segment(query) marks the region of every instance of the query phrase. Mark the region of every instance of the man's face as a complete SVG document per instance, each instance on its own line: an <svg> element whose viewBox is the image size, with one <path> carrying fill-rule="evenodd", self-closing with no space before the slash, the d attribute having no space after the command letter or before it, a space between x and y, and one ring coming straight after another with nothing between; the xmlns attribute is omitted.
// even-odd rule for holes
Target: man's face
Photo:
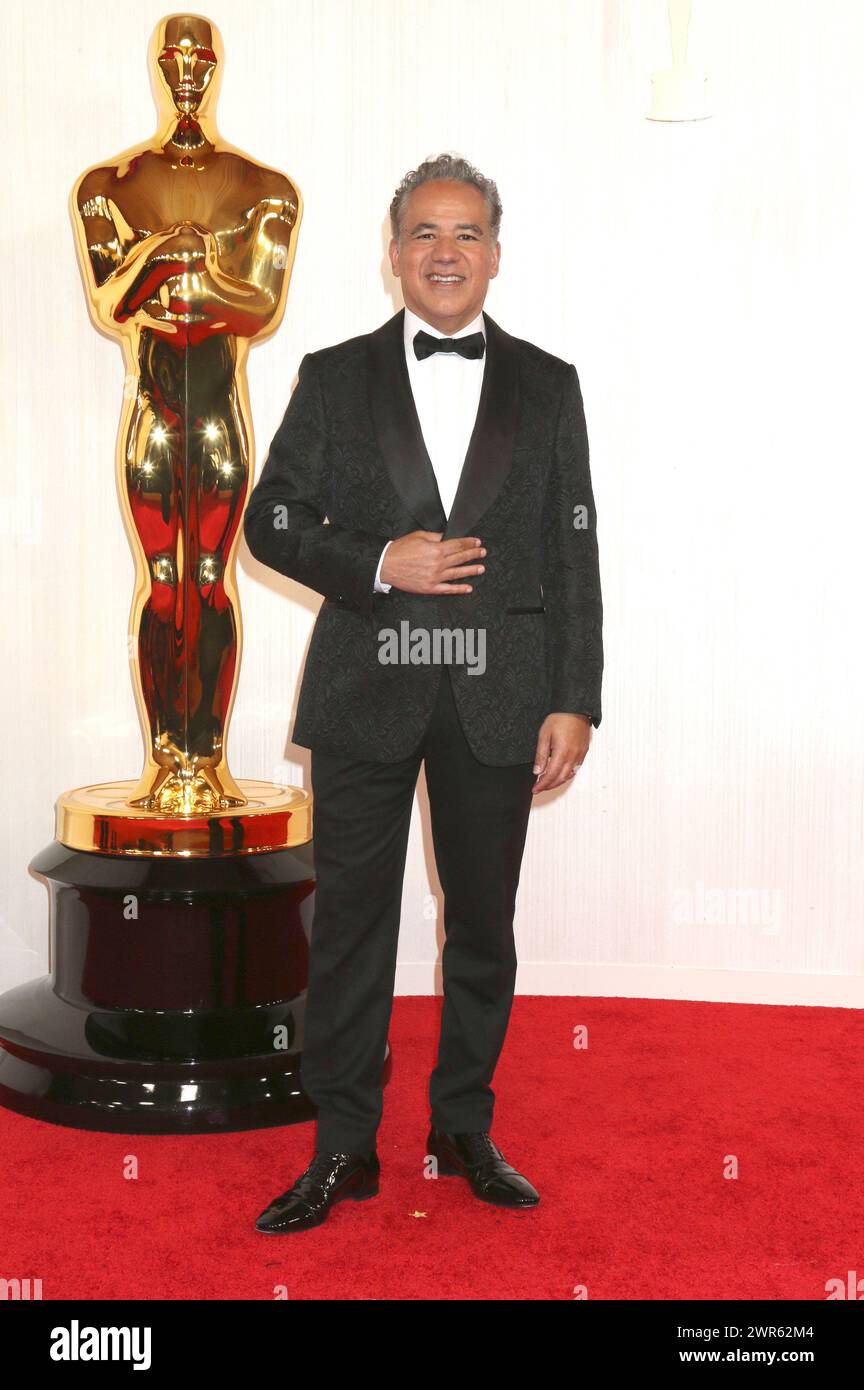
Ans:
<svg viewBox="0 0 864 1390"><path fill-rule="evenodd" d="M399 242L391 238L389 252L394 276L401 279L405 306L448 337L472 321L482 309L490 281L499 272L500 244L492 241L485 198L478 189L459 180L431 180L413 190L404 208Z"/></svg>

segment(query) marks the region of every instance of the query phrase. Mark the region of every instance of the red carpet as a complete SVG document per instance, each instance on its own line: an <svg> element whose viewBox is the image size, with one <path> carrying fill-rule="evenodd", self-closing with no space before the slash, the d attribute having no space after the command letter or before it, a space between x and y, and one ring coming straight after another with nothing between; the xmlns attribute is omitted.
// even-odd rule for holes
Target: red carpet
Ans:
<svg viewBox="0 0 864 1390"><path fill-rule="evenodd" d="M497 1098L493 1137L542 1194L534 1212L509 1213L478 1203L460 1178L423 1179L427 1126L426 1081L433 1062L440 1000L396 999L391 1034L395 1065L379 1141L383 1185L378 1199L340 1204L323 1227L287 1238L257 1235L251 1223L268 1201L292 1182L311 1156L312 1124L248 1133L179 1138L111 1136L56 1127L0 1110L0 1277L42 1278L43 1299L271 1299L282 1284L290 1299L571 1300L578 1285L593 1299L826 1299L826 1280L864 1274L864 1138L862 1018L860 1011L610 999L518 998L495 1083ZM573 1050L573 1029L587 1024L588 1050ZM138 1158L138 1181L122 1177L127 1154ZM723 1178L728 1154L738 1160L738 1179Z"/></svg>

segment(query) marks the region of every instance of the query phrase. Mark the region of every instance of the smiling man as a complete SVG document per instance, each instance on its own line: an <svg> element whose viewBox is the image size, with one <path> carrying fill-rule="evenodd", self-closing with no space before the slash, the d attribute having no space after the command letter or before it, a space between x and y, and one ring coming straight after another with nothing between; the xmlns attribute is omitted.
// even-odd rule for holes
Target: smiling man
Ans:
<svg viewBox="0 0 864 1390"><path fill-rule="evenodd" d="M431 1129L415 1160L418 1184L431 1157L438 1173L462 1176L478 1199L508 1208L536 1207L540 1195L491 1138L494 1098L491 1083L510 1017L517 964L512 924L532 797L570 782L588 752L592 727L601 723L602 613L595 511L581 391L574 365L504 331L482 308L499 266L501 205L496 186L462 158L441 154L404 177L391 203L390 261L406 306L375 331L307 355L244 518L248 547L266 564L323 595L306 662L292 738L311 750L316 886L302 1072L303 1087L319 1109L314 1157L302 1175L258 1216L257 1230L281 1235L321 1224L336 1201L373 1197L380 1187L376 1137L383 1106L382 1076L392 1004L404 869L414 787L424 763L437 868L444 895L443 1002L437 1060L429 1085ZM484 636L483 671L460 660L468 634ZM382 642L402 630L408 635L399 660L382 659Z"/></svg>

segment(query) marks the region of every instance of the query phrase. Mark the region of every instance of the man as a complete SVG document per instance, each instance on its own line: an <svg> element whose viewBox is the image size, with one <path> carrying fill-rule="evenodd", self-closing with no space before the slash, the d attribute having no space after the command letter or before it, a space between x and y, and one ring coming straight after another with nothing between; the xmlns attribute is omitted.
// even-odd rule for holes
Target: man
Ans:
<svg viewBox="0 0 864 1390"><path fill-rule="evenodd" d="M308 653L292 738L311 750L316 888L302 1072L303 1087L318 1108L315 1156L297 1182L262 1211L255 1226L264 1233L291 1233L321 1223L337 1200L378 1193L377 1131L383 1105L382 1074L392 1004L403 876L413 793L421 762L425 763L436 863L444 894L443 1007L437 1062L430 1081L431 1127L426 1146L441 1172L461 1174L479 1199L507 1207L534 1207L540 1196L490 1138L494 1096L490 1084L509 1023L516 969L512 919L532 796L572 779L601 720L602 609L594 506L582 396L575 367L500 328L482 308L500 261L500 202L495 184L463 159L444 154L406 175L391 202L390 264L402 283L405 307L375 331L303 357L297 385L246 511L245 535L255 557L324 595Z"/></svg>

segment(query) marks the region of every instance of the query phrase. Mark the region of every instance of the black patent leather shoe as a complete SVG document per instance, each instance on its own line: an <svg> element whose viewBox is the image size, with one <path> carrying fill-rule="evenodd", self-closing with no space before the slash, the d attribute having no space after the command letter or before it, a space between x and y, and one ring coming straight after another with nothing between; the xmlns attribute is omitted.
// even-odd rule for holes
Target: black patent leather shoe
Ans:
<svg viewBox="0 0 864 1390"><path fill-rule="evenodd" d="M427 1143L427 1152L437 1158L439 1174L463 1176L467 1179L476 1197L492 1204L514 1208L526 1208L536 1206L540 1200L539 1194L526 1178L510 1165L485 1131L449 1134L431 1127Z"/></svg>
<svg viewBox="0 0 864 1390"><path fill-rule="evenodd" d="M378 1195L380 1168L377 1152L368 1158L348 1153L318 1153L293 1187L273 1201L257 1218L255 1225L259 1232L267 1234L282 1234L303 1230L322 1224L335 1203L347 1198L359 1201Z"/></svg>

